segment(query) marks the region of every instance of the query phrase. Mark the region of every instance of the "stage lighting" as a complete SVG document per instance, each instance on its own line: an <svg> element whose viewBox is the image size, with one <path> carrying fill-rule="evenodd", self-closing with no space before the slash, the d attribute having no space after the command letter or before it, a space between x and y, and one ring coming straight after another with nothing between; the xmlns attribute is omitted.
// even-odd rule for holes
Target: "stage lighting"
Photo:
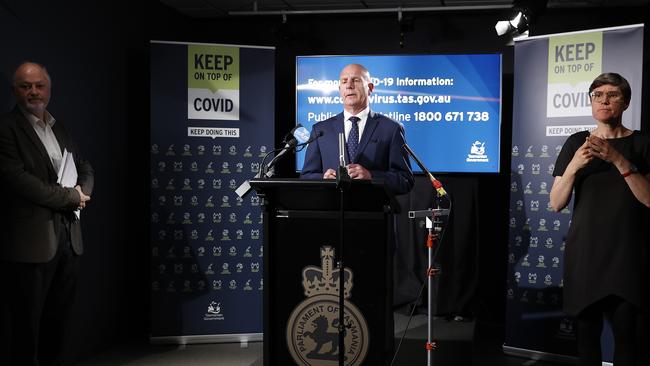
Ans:
<svg viewBox="0 0 650 366"><path fill-rule="evenodd" d="M545 10L547 1L545 0L522 0L520 1L515 1L513 9L514 16L509 20L498 21L495 26L495 30L499 36L526 37L528 34L530 26L535 19L537 17Z"/></svg>
<svg viewBox="0 0 650 366"><path fill-rule="evenodd" d="M526 35L529 29L530 23L530 16L526 9L518 9L515 16L510 20L498 21L495 26L495 30L499 36L507 35L511 35L514 37L522 35Z"/></svg>
<svg viewBox="0 0 650 366"><path fill-rule="evenodd" d="M498 21L495 26L496 31L499 36L510 34L521 34L529 29L529 18L523 10L519 10L516 14L511 20Z"/></svg>

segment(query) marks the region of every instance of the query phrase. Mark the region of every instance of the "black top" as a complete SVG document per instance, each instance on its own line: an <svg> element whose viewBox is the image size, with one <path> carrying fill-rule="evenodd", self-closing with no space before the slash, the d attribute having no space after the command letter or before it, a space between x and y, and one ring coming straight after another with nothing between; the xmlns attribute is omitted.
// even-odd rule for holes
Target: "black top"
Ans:
<svg viewBox="0 0 650 366"><path fill-rule="evenodd" d="M614 294L639 307L643 307L648 298L649 278L648 262L650 231L650 210L637 200L617 168L611 163L595 158L576 173L574 188L574 204L572 220L567 236L564 263L564 311L575 316L587 306L609 295ZM608 143L638 168L640 174L648 174L650 170L650 137L635 131L628 137L608 139ZM590 132L584 131L572 135L567 139L558 157L553 175L561 177L577 149L583 144Z"/></svg>

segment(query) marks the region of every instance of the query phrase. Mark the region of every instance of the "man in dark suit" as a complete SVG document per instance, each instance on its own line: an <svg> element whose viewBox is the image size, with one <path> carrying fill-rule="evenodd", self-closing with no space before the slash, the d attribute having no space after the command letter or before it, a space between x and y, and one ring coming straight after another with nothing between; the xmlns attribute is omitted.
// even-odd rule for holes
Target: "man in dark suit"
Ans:
<svg viewBox="0 0 650 366"><path fill-rule="evenodd" d="M369 72L363 65L351 64L344 67L340 74L339 92L344 106L344 111L336 116L315 124L311 135L316 136L322 132L322 137L309 144L300 178L309 179L335 179L337 169L339 165L338 138L339 133L345 133L346 141L346 169L351 179L364 179L383 180L387 187L395 194L405 194L413 188L414 180L407 153L403 147L405 142L403 128L400 124L387 117L370 110L368 96L372 93L374 86L371 82Z"/></svg>
<svg viewBox="0 0 650 366"><path fill-rule="evenodd" d="M42 65L26 61L15 70L13 82L13 91L17 104L12 111L0 117L0 190L3 196L3 208L0 213L0 268L4 292L2 301L10 316L3 316L2 334L9 337L10 354L3 361L15 365L64 365L63 354L79 269L79 257L83 251L79 215L74 211L83 209L90 199L94 180L94 172L90 164L82 158L60 121L56 120L46 109L50 98L51 84L50 76ZM58 174L65 150L73 154L78 177L75 187L63 187L57 183Z"/></svg>
<svg viewBox="0 0 650 366"><path fill-rule="evenodd" d="M339 156L338 137L341 132L345 134L346 170L351 179L381 180L393 194L406 194L413 188L414 179L410 166L408 154L403 147L405 140L402 125L385 116L371 111L369 105L369 96L374 88L368 71L364 66L357 64L349 64L342 69L339 80L339 93L345 109L342 113L314 125L311 136L317 136L322 133L321 137L309 144L300 178L307 179L336 179L337 170L340 165ZM386 317L385 343L386 347L384 351L387 357L392 356L393 330L392 311ZM388 303L392 303L392 284L389 280L387 287L389 296ZM388 256L387 270L392 270L392 255ZM397 246L397 234L391 240L393 251Z"/></svg>

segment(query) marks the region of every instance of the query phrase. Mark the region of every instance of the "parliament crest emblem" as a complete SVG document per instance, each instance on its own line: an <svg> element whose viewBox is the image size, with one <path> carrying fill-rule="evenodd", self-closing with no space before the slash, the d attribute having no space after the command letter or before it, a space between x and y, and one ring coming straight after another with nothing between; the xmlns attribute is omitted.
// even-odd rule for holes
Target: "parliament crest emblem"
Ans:
<svg viewBox="0 0 650 366"><path fill-rule="evenodd" d="M297 365L310 366L334 366L338 364L339 352L344 352L345 364L350 366L363 364L369 349L369 334L367 322L358 308L350 301L353 284L353 273L349 268L345 268L343 278L344 286L345 326L344 350L339 349L338 345L339 313L339 285L340 269L334 269L334 248L325 245L321 250L321 267L313 266L306 266L302 272L304 293L307 298L296 306L288 320L286 332L287 342L290 354Z"/></svg>

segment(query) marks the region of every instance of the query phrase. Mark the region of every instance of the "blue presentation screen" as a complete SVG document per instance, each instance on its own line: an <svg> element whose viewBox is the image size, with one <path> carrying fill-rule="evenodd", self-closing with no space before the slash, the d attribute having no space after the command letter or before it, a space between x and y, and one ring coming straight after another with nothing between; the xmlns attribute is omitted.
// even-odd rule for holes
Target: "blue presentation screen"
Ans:
<svg viewBox="0 0 650 366"><path fill-rule="evenodd" d="M386 115L404 125L407 143L430 172L449 173L493 173L499 171L501 108L501 54L473 54L469 55L385 55L363 56L297 56L296 79L296 121L310 130L313 124L343 112L338 90L340 70L347 64L358 63L367 67L375 87L369 98L371 110ZM296 155L296 168L299 172L303 167L305 149ZM412 166L415 172L422 171L413 161Z"/></svg>

